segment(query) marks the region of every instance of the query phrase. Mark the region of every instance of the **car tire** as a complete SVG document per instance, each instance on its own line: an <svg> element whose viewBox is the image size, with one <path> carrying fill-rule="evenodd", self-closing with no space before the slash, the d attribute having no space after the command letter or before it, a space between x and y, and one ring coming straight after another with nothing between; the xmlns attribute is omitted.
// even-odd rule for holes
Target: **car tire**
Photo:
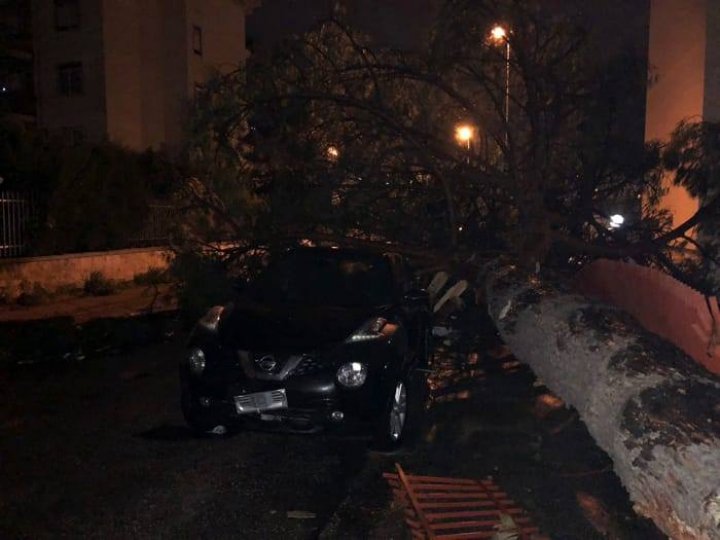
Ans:
<svg viewBox="0 0 720 540"><path fill-rule="evenodd" d="M215 418L206 410L200 407L197 397L190 390L183 390L181 396L181 407L184 418L187 424L196 436L205 436L212 430L222 423Z"/></svg>
<svg viewBox="0 0 720 540"><path fill-rule="evenodd" d="M381 451L390 451L395 450L409 441L412 432L411 424L414 420L410 405L411 389L407 377L401 377L395 382L385 410L377 425L374 441L374 449Z"/></svg>

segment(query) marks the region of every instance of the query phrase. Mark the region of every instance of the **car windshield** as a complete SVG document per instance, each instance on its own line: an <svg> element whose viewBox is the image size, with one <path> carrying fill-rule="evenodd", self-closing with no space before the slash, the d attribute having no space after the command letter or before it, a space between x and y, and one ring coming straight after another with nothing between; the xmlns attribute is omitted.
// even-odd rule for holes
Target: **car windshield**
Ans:
<svg viewBox="0 0 720 540"><path fill-rule="evenodd" d="M389 263L383 257L357 254L313 252L298 251L289 253L279 260L272 262L251 288L252 295L256 300L263 301L320 306L377 306L392 303L394 290L392 275Z"/></svg>

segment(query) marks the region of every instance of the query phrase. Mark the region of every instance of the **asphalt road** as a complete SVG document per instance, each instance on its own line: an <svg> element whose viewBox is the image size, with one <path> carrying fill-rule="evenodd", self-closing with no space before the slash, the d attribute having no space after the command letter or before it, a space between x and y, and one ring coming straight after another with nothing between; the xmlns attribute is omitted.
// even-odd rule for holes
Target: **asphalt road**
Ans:
<svg viewBox="0 0 720 540"><path fill-rule="evenodd" d="M177 360L183 352L182 340L141 347L131 354L111 355L92 348L93 336L105 336L106 325L100 324L82 342L86 350L96 351L84 360L49 361L50 355L35 354L43 363L0 373L0 539L64 537L103 538L243 538L255 539L403 538L403 518L389 507L389 491L381 475L399 462L405 470L420 474L469 478L494 477L516 502L531 513L542 531L557 540L594 539L657 540L663 537L650 523L636 516L607 455L597 447L574 410L568 408L512 356L479 310L469 310L456 324L457 334L438 340L421 435L412 449L389 457L367 452L366 442L328 437L255 432L242 432L226 438L194 438L183 424L178 402ZM40 338L37 345L11 348L9 354L47 348ZM128 335L145 335L132 325L124 330Z"/></svg>
<svg viewBox="0 0 720 540"><path fill-rule="evenodd" d="M324 437L255 432L243 432L227 438L197 439L185 428L178 405L177 358L183 352L180 340L148 347L131 354L88 360L79 365L40 366L0 377L0 523L0 538L92 537L97 538L315 538L344 497L353 476L361 471L368 458L365 442ZM304 512L305 519L288 518L288 512Z"/></svg>

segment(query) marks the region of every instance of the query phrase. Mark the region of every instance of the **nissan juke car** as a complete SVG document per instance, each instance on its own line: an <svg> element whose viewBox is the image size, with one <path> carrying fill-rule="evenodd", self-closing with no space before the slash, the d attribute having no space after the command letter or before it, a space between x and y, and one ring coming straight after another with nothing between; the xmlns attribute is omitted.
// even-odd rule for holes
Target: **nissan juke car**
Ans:
<svg viewBox="0 0 720 540"><path fill-rule="evenodd" d="M256 427L304 432L326 430L371 434L380 446L398 446L406 436L416 410L409 404L420 398L416 377L426 369L431 350L431 322L427 293L414 287L408 263L402 255L354 249L316 248L294 248L272 257L264 271L231 302L211 308L193 329L186 356L180 366L182 412L191 428L200 433L226 428Z"/></svg>

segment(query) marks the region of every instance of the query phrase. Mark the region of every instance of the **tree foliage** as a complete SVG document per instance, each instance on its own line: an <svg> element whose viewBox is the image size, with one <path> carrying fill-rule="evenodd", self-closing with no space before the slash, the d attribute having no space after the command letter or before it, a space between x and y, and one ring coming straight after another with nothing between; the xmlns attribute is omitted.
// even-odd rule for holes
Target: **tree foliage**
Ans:
<svg viewBox="0 0 720 540"><path fill-rule="evenodd" d="M140 234L147 218L149 205L154 202L168 200L175 189L175 181L178 176L177 167L162 155L153 152L137 153L109 143L73 145L38 131L0 123L0 174L3 178L2 188L32 194L39 207L38 215L42 217L33 230L31 254L51 254L114 249L128 247Z"/></svg>
<svg viewBox="0 0 720 540"><path fill-rule="evenodd" d="M145 225L150 203L163 199L171 189L173 169L152 153L138 154L110 144L64 148L62 163L55 188L48 200L46 229L38 247L43 250L58 253L104 250L128 247L134 239L139 238Z"/></svg>
<svg viewBox="0 0 720 540"><path fill-rule="evenodd" d="M681 128L669 148L633 142L623 129L623 105L633 84L643 85L646 65L627 52L598 64L572 4L511 0L448 0L440 14L426 49L412 53L380 48L338 19L329 19L313 31L285 44L271 60L213 81L197 103L192 151L197 172L189 186L188 210L206 216L197 223L222 224L223 233L192 225L194 239L235 237L245 250L280 238L319 235L373 239L448 253L473 251L509 253L524 264L563 263L597 255L629 257L679 270L671 257L688 229L671 231L669 215L658 209L663 175L676 173L675 180L702 195L711 192L698 178L711 178L715 172L686 164L715 159L715 147L694 147L697 133ZM467 147L452 138L456 125L470 124L477 134ZM490 40L490 28L499 23L509 31L503 41ZM619 211L628 219L620 230L609 226L609 216Z"/></svg>

